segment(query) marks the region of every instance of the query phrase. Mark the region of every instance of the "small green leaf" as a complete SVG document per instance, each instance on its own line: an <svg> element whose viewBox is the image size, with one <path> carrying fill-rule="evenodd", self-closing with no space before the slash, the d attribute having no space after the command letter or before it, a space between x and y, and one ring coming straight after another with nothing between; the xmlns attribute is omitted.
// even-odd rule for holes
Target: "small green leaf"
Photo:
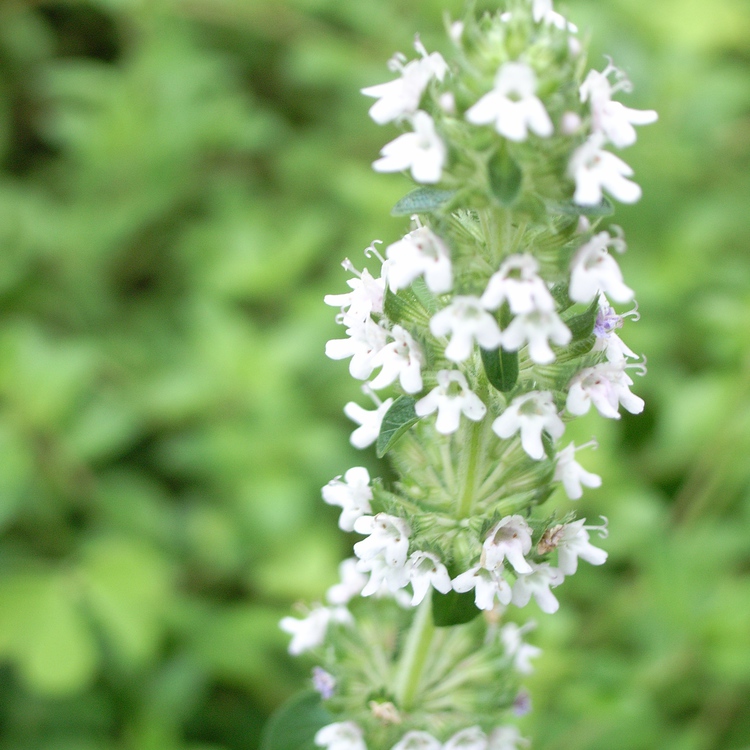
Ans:
<svg viewBox="0 0 750 750"><path fill-rule="evenodd" d="M604 217L612 215L615 211L614 206L608 198L603 196L602 201L598 204L591 206L581 205L573 203L553 204L549 204L550 211L566 215L577 216Z"/></svg>
<svg viewBox="0 0 750 750"><path fill-rule="evenodd" d="M511 352L501 348L493 350L481 349L481 355L487 377L489 381L494 387L502 392L509 392L515 385L519 374L518 352Z"/></svg>
<svg viewBox="0 0 750 750"><path fill-rule="evenodd" d="M376 449L377 456L381 458L386 454L412 425L417 422L419 418L415 411L415 399L408 396L399 396L386 413L382 423L380 433L377 440Z"/></svg>
<svg viewBox="0 0 750 750"><path fill-rule="evenodd" d="M596 296L585 312L570 318L566 323L572 334L572 341L577 342L590 336L593 332L599 308L599 301Z"/></svg>
<svg viewBox="0 0 750 750"><path fill-rule="evenodd" d="M511 158L506 149L502 148L495 153L488 163L488 172L490 188L493 195L502 206L511 206L516 200L520 192L523 174L517 163Z"/></svg>
<svg viewBox="0 0 750 750"><path fill-rule="evenodd" d="M432 611L434 624L438 627L446 627L468 623L481 613L475 604L475 596L473 591L461 593L454 591L442 594L433 589L432 596Z"/></svg>
<svg viewBox="0 0 750 750"><path fill-rule="evenodd" d="M318 730L332 722L333 718L323 706L319 695L313 691L305 691L294 696L281 706L268 720L261 739L260 750L319 750L313 741Z"/></svg>
<svg viewBox="0 0 750 750"><path fill-rule="evenodd" d="M401 289L398 293L391 292L390 288L386 287L384 302L384 313L391 322L399 324L418 322L426 326L429 320L429 316L421 300L412 288Z"/></svg>
<svg viewBox="0 0 750 750"><path fill-rule="evenodd" d="M399 216L433 212L443 206L455 195L455 191L445 190L429 187L419 187L409 193L400 200L396 204L391 211L392 216Z"/></svg>

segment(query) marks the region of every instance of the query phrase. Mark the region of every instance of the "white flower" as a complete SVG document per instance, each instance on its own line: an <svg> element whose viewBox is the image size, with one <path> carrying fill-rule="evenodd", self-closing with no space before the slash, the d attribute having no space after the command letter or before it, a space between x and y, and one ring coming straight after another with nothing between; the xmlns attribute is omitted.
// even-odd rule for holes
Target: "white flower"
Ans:
<svg viewBox="0 0 750 750"><path fill-rule="evenodd" d="M392 557L386 557L387 551L382 551L377 554L366 559L359 560L357 564L358 571L370 573L368 581L361 591L361 596L366 597L374 595L378 597L388 594L394 594L409 584L409 572L403 564L394 564Z"/></svg>
<svg viewBox="0 0 750 750"><path fill-rule="evenodd" d="M530 742L521 736L519 731L516 727L510 726L496 728L492 731L489 737L487 750L519 750L520 747L527 748L530 746Z"/></svg>
<svg viewBox="0 0 750 750"><path fill-rule="evenodd" d="M633 125L651 124L659 118L655 110L639 110L628 108L619 102L610 99L617 90L630 90L630 84L625 75L610 63L602 72L591 70L580 88L581 102L590 101L591 106L593 131L603 133L617 148L632 145L636 140L636 132ZM611 73L615 74L617 81L613 86L608 79Z"/></svg>
<svg viewBox="0 0 750 750"><path fill-rule="evenodd" d="M525 519L521 515L506 516L491 528L483 544L483 565L490 570L497 570L502 568L505 558L518 573L528 573L532 570L524 556L529 553L531 546L531 529Z"/></svg>
<svg viewBox="0 0 750 750"><path fill-rule="evenodd" d="M442 82L449 68L442 57L437 51L428 55L424 47L417 37L414 48L423 56L404 65L399 57L394 58L391 67L401 71L401 76L393 81L365 88L360 91L365 95L379 99L369 110L369 114L375 122L381 125L415 113L418 108L423 94L430 81L435 78Z"/></svg>
<svg viewBox="0 0 750 750"><path fill-rule="evenodd" d="M441 294L451 290L453 283L452 268L449 249L443 240L431 231L428 227L418 226L417 228L387 248L386 253L389 263L387 275L388 284L392 292L409 286L418 276L423 275L427 286L434 293Z"/></svg>
<svg viewBox="0 0 750 750"><path fill-rule="evenodd" d="M338 523L340 528L344 531L352 531L356 518L371 512L370 500L372 500L372 491L369 485L370 481L369 472L363 467L354 467L347 471L342 482L340 476L330 481L322 490L322 497L327 504L338 506L342 508Z"/></svg>
<svg viewBox="0 0 750 750"><path fill-rule="evenodd" d="M377 377L370 382L370 387L376 390L386 387L391 384L398 378L402 388L408 393L416 393L422 390L422 383L421 368L424 361L424 357L418 345L407 331L399 325L395 325L390 333L394 341L386 345L373 357L372 362L374 368L381 366L381 370Z"/></svg>
<svg viewBox="0 0 750 750"><path fill-rule="evenodd" d="M437 373L438 386L415 404L416 414L421 417L428 415L437 410L436 430L442 434L450 434L458 430L461 412L471 421L480 421L486 413L486 407L476 394L469 389L465 376L458 370L442 370Z"/></svg>
<svg viewBox="0 0 750 750"><path fill-rule="evenodd" d="M583 493L582 485L593 488L601 487L602 481L601 477L585 470L575 459L575 451L583 447L576 448L572 441L565 449L558 451L553 481L561 481L568 496L571 500L581 499Z"/></svg>
<svg viewBox="0 0 750 750"><path fill-rule="evenodd" d="M357 566L358 560L355 558L346 558L338 567L340 582L330 587L326 593L326 598L329 603L333 605L346 605L353 598L359 595L367 582L367 576L358 570Z"/></svg>
<svg viewBox="0 0 750 750"><path fill-rule="evenodd" d="M290 654L296 655L317 647L323 643L330 623L335 622L343 624L352 624L352 616L345 607L324 607L319 605L314 607L305 618L284 617L279 624L280 628L293 636L288 649Z"/></svg>
<svg viewBox="0 0 750 750"><path fill-rule="evenodd" d="M564 432L564 425L557 412L551 392L547 391L533 391L515 398L502 414L493 422L492 429L500 438L509 438L520 430L522 446L528 455L535 460L540 460L545 455L541 435L544 430L554 439L561 437Z"/></svg>
<svg viewBox="0 0 750 750"><path fill-rule="evenodd" d="M352 357L349 367L350 374L357 379L364 380L370 376L374 367L373 360L376 354L386 345L387 339L385 330L371 319L368 314L363 317L356 317L352 314L346 313L341 318L347 327L346 332L349 339L333 339L328 341L325 348L326 357L336 360Z"/></svg>
<svg viewBox="0 0 750 750"><path fill-rule="evenodd" d="M377 440L383 419L393 402L392 397L383 402L374 410L367 410L353 402L348 402L344 408L345 415L361 426L352 432L350 439L352 445L357 448L363 449L371 445Z"/></svg>
<svg viewBox="0 0 750 750"><path fill-rule="evenodd" d="M554 361L555 355L549 345L548 340L559 346L566 346L573 336L568 328L554 311L536 311L526 314L517 315L503 332L502 345L505 350L514 351L520 349L527 341L530 359L538 364L548 364Z"/></svg>
<svg viewBox="0 0 750 750"><path fill-rule="evenodd" d="M624 284L622 273L616 261L608 252L607 248L611 246L620 252L624 251L626 246L621 237L613 237L605 231L595 235L577 250L571 261L571 276L569 294L571 300L584 303L589 302L600 292L607 294L618 302L625 302L631 300L634 294L633 290Z"/></svg>
<svg viewBox="0 0 750 750"><path fill-rule="evenodd" d="M604 351L609 362L621 362L628 358L638 359L638 355L625 344L615 332L615 329L622 327L624 317L631 316L638 320L637 306L631 311L619 316L608 303L605 296L601 295L599 308L594 326L596 340L592 351Z"/></svg>
<svg viewBox="0 0 750 750"><path fill-rule="evenodd" d="M536 97L537 81L534 71L528 64L520 62L506 62L497 72L493 90L486 94L466 112L466 118L470 123L479 125L494 124L496 132L513 141L522 141L527 139L529 129L541 137L549 137L553 132L553 125L541 101Z"/></svg>
<svg viewBox="0 0 750 750"><path fill-rule="evenodd" d="M495 598L502 604L506 605L510 603L512 594L511 589L508 583L499 571L489 570L481 565L477 565L454 578L452 582L452 589L460 593L475 589L475 604L480 610L491 611L495 606Z"/></svg>
<svg viewBox="0 0 750 750"><path fill-rule="evenodd" d="M435 554L422 551L413 552L409 559L408 570L409 579L413 588L412 606L417 606L425 597L431 586L441 593L446 594L452 589L451 580L446 568Z"/></svg>
<svg viewBox="0 0 750 750"><path fill-rule="evenodd" d="M460 731L452 736L443 746L442 750L487 750L487 736L478 725Z"/></svg>
<svg viewBox="0 0 750 750"><path fill-rule="evenodd" d="M562 30L568 29L572 33L577 32L577 27L566 19L560 14L553 10L552 0L533 0L532 14L534 21L538 23L542 21L549 24L553 25Z"/></svg>
<svg viewBox="0 0 750 750"><path fill-rule="evenodd" d="M587 413L592 402L603 417L619 419L618 405L620 404L629 412L633 414L641 413L645 405L643 399L631 393L628 387L634 383L625 371L625 362L616 363L606 362L585 369L578 373L571 382L566 404L568 411L577 416Z"/></svg>
<svg viewBox="0 0 750 750"><path fill-rule="evenodd" d="M505 649L505 654L512 662L515 669L521 674L528 675L533 673L534 669L529 660L535 658L542 653L541 649L523 641L523 635L535 626L532 621L521 627L511 622L503 626L500 632L500 637Z"/></svg>
<svg viewBox="0 0 750 750"><path fill-rule="evenodd" d="M479 298L472 296L459 296L454 297L450 304L435 314L430 321L430 331L436 336L451 334L451 339L445 351L445 356L453 362L462 362L471 355L474 339L485 349L497 349L501 342L502 335L495 319L484 307Z"/></svg>
<svg viewBox="0 0 750 750"><path fill-rule="evenodd" d="M588 530L598 530L603 538L607 536L606 527L606 518L604 527L585 526L585 519L581 519L574 522L564 525L557 544L558 556L558 566L563 575L573 575L577 570L578 558L583 559L593 565L602 565L607 559L607 552L590 544Z"/></svg>
<svg viewBox="0 0 750 750"><path fill-rule="evenodd" d="M564 576L562 572L546 563L536 564L531 562L532 572L526 575L519 576L512 589L512 603L519 607L525 607L533 596L542 611L549 614L556 612L559 607L559 603L549 589L562 583Z"/></svg>
<svg viewBox="0 0 750 750"><path fill-rule="evenodd" d="M384 513L379 513L374 516L362 516L355 521L354 530L358 533L368 535L367 538L354 544L354 553L362 560L371 560L382 554L389 565L393 567L403 567L406 561L409 543L410 527L404 519Z"/></svg>
<svg viewBox="0 0 750 750"><path fill-rule="evenodd" d="M514 254L507 257L490 279L486 289L481 298L482 305L489 310L496 310L506 299L513 314L524 314L536 311L554 311L555 303L545 283L538 274L539 266L535 258L529 254Z"/></svg>
<svg viewBox="0 0 750 750"><path fill-rule="evenodd" d="M315 744L328 750L367 750L363 737L363 733L359 726L355 723L350 721L333 723L322 728L317 732L314 738Z"/></svg>
<svg viewBox="0 0 750 750"><path fill-rule="evenodd" d="M409 731L404 736L397 744L393 746L392 750L441 750L441 743L435 737L428 733L423 731Z"/></svg>
<svg viewBox="0 0 750 750"><path fill-rule="evenodd" d="M445 145L436 132L434 122L428 113L418 110L411 119L415 132L402 134L381 149L381 158L373 162L373 170L380 172L396 172L409 169L415 181L426 184L432 184L440 181L447 154Z"/></svg>
<svg viewBox="0 0 750 750"><path fill-rule="evenodd" d="M351 288L351 292L335 295L325 295L324 300L325 304L347 310L353 318L364 318L374 312L379 314L383 312L383 306L385 286L385 281L383 277L375 279L366 268L361 273L355 268L349 259L345 259L341 264L345 269L355 274L355 278L349 279L346 284Z"/></svg>
<svg viewBox="0 0 750 750"><path fill-rule="evenodd" d="M635 183L627 179L634 174L632 169L623 161L616 156L602 149L603 138L601 134L595 133L581 146L574 152L569 165L569 173L576 183L573 201L580 205L597 205L602 202L603 189L622 203L635 203L642 196L641 188Z"/></svg>

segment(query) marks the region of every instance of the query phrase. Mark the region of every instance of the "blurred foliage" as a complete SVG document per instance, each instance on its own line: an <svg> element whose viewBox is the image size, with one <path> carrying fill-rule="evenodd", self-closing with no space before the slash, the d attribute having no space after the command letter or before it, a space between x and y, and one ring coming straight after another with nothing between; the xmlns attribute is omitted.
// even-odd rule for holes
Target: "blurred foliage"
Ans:
<svg viewBox="0 0 750 750"><path fill-rule="evenodd" d="M337 333L322 294L345 289L338 263L346 255L360 265L360 252L376 237L392 242L406 226L388 211L410 186L404 178L372 174L368 164L394 132L371 124L358 88L387 80L386 60L419 30L429 49L443 44L442 10L458 14L460 0L68 0L4 0L0 6L0 713L0 750L253 750L267 713L308 679L304 667L289 660L277 622L293 602L322 596L349 544L318 497L321 485L357 462L387 472L350 448L342 404L358 393L343 365L324 359L323 342ZM582 515L610 517L610 561L603 569L584 569L561 590L563 608L555 617L540 617L536 640L546 651L530 684L536 708L524 723L538 750L747 750L750 745L750 271L747 203L750 196L750 12L745 0L609 0L570 0L565 11L593 36L592 64L602 69L605 51L627 70L637 87L627 103L660 110L660 124L640 130L640 142L626 155L645 191L641 204L617 210L631 247L621 265L638 294L643 320L624 332L630 346L649 355L649 376L635 387L647 400L646 414L614 423L581 420L573 431L584 440L596 433L601 447L583 460L606 480L580 503Z"/></svg>

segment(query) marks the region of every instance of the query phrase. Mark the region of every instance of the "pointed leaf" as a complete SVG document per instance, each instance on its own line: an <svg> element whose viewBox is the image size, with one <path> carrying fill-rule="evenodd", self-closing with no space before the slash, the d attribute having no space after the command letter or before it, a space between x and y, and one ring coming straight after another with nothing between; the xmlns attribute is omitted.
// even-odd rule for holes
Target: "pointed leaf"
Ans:
<svg viewBox="0 0 750 750"><path fill-rule="evenodd" d="M400 200L396 204L391 211L392 216L399 216L433 212L447 203L454 195L456 191L445 190L429 187L419 187L409 193Z"/></svg>
<svg viewBox="0 0 750 750"><path fill-rule="evenodd" d="M260 750L319 750L314 742L315 733L323 727L333 722L333 718L323 706L320 696L315 691L306 691L292 697L273 714L266 725L261 739Z"/></svg>
<svg viewBox="0 0 750 750"><path fill-rule="evenodd" d="M497 389L503 392L510 392L516 384L519 372L518 351L511 352L500 348L493 350L481 349L481 355L486 375L490 383Z"/></svg>
<svg viewBox="0 0 750 750"><path fill-rule="evenodd" d="M511 206L518 198L521 188L523 173L518 165L508 153L506 148L498 150L488 163L488 172L490 188L493 195L502 206Z"/></svg>
<svg viewBox="0 0 750 750"><path fill-rule="evenodd" d="M427 326L429 317L420 299L412 288L401 289L397 294L393 292L386 286L384 301L384 314L393 323L400 324L417 322Z"/></svg>
<svg viewBox="0 0 750 750"><path fill-rule="evenodd" d="M381 430L377 440L376 449L377 456L381 458L389 451L411 426L419 420L415 410L415 399L408 396L399 396L394 402L386 413L381 426Z"/></svg>
<svg viewBox="0 0 750 750"><path fill-rule="evenodd" d="M590 336L593 332L599 308L599 301L596 296L585 312L570 318L566 323L572 334L572 341L577 342Z"/></svg>
<svg viewBox="0 0 750 750"><path fill-rule="evenodd" d="M461 593L454 591L442 594L433 589L432 596L432 611L434 624L438 627L446 627L468 623L482 612L475 606L475 595L473 591L469 591Z"/></svg>
<svg viewBox="0 0 750 750"><path fill-rule="evenodd" d="M573 203L551 204L549 206L550 211L566 215L577 216L604 217L612 215L615 211L614 206L606 196L603 196L601 203L591 206L581 205Z"/></svg>

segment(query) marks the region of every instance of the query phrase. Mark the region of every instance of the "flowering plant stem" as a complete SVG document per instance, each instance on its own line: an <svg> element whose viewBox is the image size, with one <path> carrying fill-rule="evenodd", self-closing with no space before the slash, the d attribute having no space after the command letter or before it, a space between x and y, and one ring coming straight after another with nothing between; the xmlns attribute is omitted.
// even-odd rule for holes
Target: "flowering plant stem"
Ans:
<svg viewBox="0 0 750 750"><path fill-rule="evenodd" d="M366 468L353 466L322 489L324 502L340 507L339 528L362 536L341 566L341 579L303 619L285 618L280 625L292 635L291 653L312 652L318 660L313 682L334 721L318 728L313 741L328 750L516 750L529 744L508 720L529 710L529 698L519 683L540 650L523 639L534 623L516 624L510 605L521 609L531 602L548 615L560 607L553 590L578 569L579 560L601 566L608 553L590 543L590 531L606 536L606 525L592 526L569 510L546 510L545 503L559 487L574 501L603 480L577 463L575 444L559 445L568 423L594 406L603 418L620 419L620 406L636 415L645 407L628 372L645 373L645 365L615 333L635 311L619 314L611 307L634 299L612 254L627 249L620 229L599 227L613 207L606 195L630 203L641 197L629 166L605 148L632 145L637 126L655 121L656 112L629 109L611 97L630 85L612 64L584 76L585 54L575 26L553 10L551 0L508 0L505 11L476 19L471 11L449 28L454 50L450 62L415 41L418 58L393 57L395 80L362 90L376 100L369 112L378 124L394 123L405 131L385 146L373 166L379 172L408 171L420 186L397 203L394 213L412 216L412 230L380 254L374 243L364 254L381 262L378 274L345 261L350 291L326 297L347 333L325 345L330 359L350 359L349 369L375 404L371 410L351 401L343 411L357 424L350 441L360 450L372 446L392 460L394 482L372 481Z"/></svg>

